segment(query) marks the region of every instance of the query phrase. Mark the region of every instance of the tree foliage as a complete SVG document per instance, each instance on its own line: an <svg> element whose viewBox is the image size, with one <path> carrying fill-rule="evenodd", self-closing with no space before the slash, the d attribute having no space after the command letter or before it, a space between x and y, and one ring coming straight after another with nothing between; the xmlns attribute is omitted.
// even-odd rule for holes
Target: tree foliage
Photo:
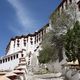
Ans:
<svg viewBox="0 0 80 80"><path fill-rule="evenodd" d="M73 28L68 30L66 35L65 36L65 53L68 59L66 60L70 61L74 61L73 62L77 60L78 60L78 61L80 65L80 25L78 21L77 21L74 26Z"/></svg>
<svg viewBox="0 0 80 80"><path fill-rule="evenodd" d="M63 49L64 45L63 47L65 40L64 41L65 37L65 36L67 32L67 30L68 30L72 28L76 21L76 15L77 17L76 11L76 7L77 9L75 1L70 5L68 6L67 10L63 10L61 13L61 14L57 12L55 15L54 13L51 19L52 22L51 23L54 37L53 38L53 44L54 42L58 51L58 55L61 57L59 57L61 62L62 58L63 60L63 55L62 57L63 53L62 55L63 51L62 53ZM73 37L69 37L69 39L71 38L75 38ZM71 31L70 33L72 33ZM73 42L74 42L74 41L73 40ZM74 56L74 55L73 54L73 56ZM74 59L75 61L75 58Z"/></svg>
<svg viewBox="0 0 80 80"><path fill-rule="evenodd" d="M52 24L51 22L52 28L53 38L53 42L55 45L55 47L58 52L58 58L60 62L63 58L63 50L64 40L64 36L69 28L70 28L71 25L72 27L73 21L71 18L71 16L64 11L59 15L58 14L58 13L53 15L51 21L52 19Z"/></svg>
<svg viewBox="0 0 80 80"><path fill-rule="evenodd" d="M42 50L39 51L40 56L39 54L38 58L40 63L47 63L51 61L56 60L57 56L57 54L55 54L55 49L53 45L52 40L53 36L52 38L52 33L50 32L47 34L46 34L42 43Z"/></svg>
<svg viewBox="0 0 80 80"><path fill-rule="evenodd" d="M76 14L75 11L76 7L75 2L71 5L67 7L69 8L65 11L62 11L61 14L57 11L56 12L52 14L50 19L51 23L50 22L51 26L51 31L49 33L48 32L44 38L42 45L42 50L40 50L39 54L40 52L40 54L38 58L40 63L46 63L52 60L60 59L59 60L60 62L63 58L63 49L65 35L67 33L67 29L68 30L72 27L75 22L76 18ZM66 35L69 39L73 40L71 39L74 38L74 37L67 36L72 33L71 31ZM68 46L68 48L72 49L71 48L74 50L74 47L72 47ZM75 42L74 41L70 41L72 42L68 44L71 45L71 43ZM65 54L68 55L70 54ZM75 61L75 56L74 59Z"/></svg>

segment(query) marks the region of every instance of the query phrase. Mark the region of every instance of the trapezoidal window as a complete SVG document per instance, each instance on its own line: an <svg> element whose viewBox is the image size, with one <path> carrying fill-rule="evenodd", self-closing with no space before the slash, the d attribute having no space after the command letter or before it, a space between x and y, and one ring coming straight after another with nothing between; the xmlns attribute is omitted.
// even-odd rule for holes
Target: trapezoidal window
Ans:
<svg viewBox="0 0 80 80"><path fill-rule="evenodd" d="M3 64L5 62L4 58L3 60Z"/></svg>
<svg viewBox="0 0 80 80"><path fill-rule="evenodd" d="M35 39L34 43L36 44L36 37L35 35Z"/></svg>
<svg viewBox="0 0 80 80"><path fill-rule="evenodd" d="M24 38L24 46L26 46L26 40Z"/></svg>
<svg viewBox="0 0 80 80"><path fill-rule="evenodd" d="M18 54L16 54L16 58L18 58Z"/></svg>
<svg viewBox="0 0 80 80"><path fill-rule="evenodd" d="M23 55L25 54L21 54L21 57L25 56Z"/></svg>
<svg viewBox="0 0 80 80"><path fill-rule="evenodd" d="M7 58L5 60L7 63Z"/></svg>
<svg viewBox="0 0 80 80"><path fill-rule="evenodd" d="M72 3L72 0L69 0L70 3Z"/></svg>
<svg viewBox="0 0 80 80"><path fill-rule="evenodd" d="M8 57L8 61L10 61L10 57Z"/></svg>
<svg viewBox="0 0 80 80"><path fill-rule="evenodd" d="M15 47L15 40L14 42L14 49Z"/></svg>
<svg viewBox="0 0 80 80"><path fill-rule="evenodd" d="M14 58L15 60L15 55L13 56Z"/></svg>
<svg viewBox="0 0 80 80"><path fill-rule="evenodd" d="M18 48L20 44L19 43L19 38L17 41L17 46Z"/></svg>
<svg viewBox="0 0 80 80"><path fill-rule="evenodd" d="M66 1L65 3L67 4L65 6L67 10L68 8L68 4L67 0Z"/></svg>
<svg viewBox="0 0 80 80"><path fill-rule="evenodd" d="M31 41L31 45L33 45L33 41Z"/></svg>
<svg viewBox="0 0 80 80"><path fill-rule="evenodd" d="M31 40L33 40L32 36L30 39Z"/></svg>
<svg viewBox="0 0 80 80"><path fill-rule="evenodd" d="M2 62L2 60L0 60L0 65Z"/></svg>
<svg viewBox="0 0 80 80"><path fill-rule="evenodd" d="M78 9L80 12L80 1L78 4Z"/></svg>
<svg viewBox="0 0 80 80"><path fill-rule="evenodd" d="M13 59L12 55L11 57L11 61Z"/></svg>

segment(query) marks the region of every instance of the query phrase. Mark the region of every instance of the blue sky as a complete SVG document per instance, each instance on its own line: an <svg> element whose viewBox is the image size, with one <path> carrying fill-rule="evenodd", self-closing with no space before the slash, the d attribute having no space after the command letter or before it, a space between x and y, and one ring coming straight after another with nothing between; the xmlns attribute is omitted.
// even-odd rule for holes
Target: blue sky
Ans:
<svg viewBox="0 0 80 80"><path fill-rule="evenodd" d="M9 42L10 38L15 37L13 36L19 35L31 33L39 29L45 25L47 22L48 24L50 14L53 12L60 2L60 0L0 0L0 56L4 55L5 54L5 50L7 45Z"/></svg>

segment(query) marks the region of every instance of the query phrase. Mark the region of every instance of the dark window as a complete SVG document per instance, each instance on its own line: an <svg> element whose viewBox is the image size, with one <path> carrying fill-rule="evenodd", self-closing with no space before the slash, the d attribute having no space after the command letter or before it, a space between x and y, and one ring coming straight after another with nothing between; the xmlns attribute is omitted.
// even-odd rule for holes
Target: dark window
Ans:
<svg viewBox="0 0 80 80"><path fill-rule="evenodd" d="M29 54L29 59L31 56L31 51Z"/></svg>
<svg viewBox="0 0 80 80"><path fill-rule="evenodd" d="M20 44L19 43L19 38L17 41L17 46L18 48Z"/></svg>
<svg viewBox="0 0 80 80"><path fill-rule="evenodd" d="M26 46L26 40L24 38L24 46Z"/></svg>
<svg viewBox="0 0 80 80"><path fill-rule="evenodd" d="M42 34L43 36L43 32L42 30Z"/></svg>
<svg viewBox="0 0 80 80"><path fill-rule="evenodd" d="M43 39L43 30L42 32L42 41Z"/></svg>
<svg viewBox="0 0 80 80"><path fill-rule="evenodd" d="M35 39L34 43L36 44L36 37L35 35Z"/></svg>
<svg viewBox="0 0 80 80"><path fill-rule="evenodd" d="M33 41L31 41L31 45L33 45Z"/></svg>
<svg viewBox="0 0 80 80"><path fill-rule="evenodd" d="M28 43L28 39L27 37L27 41Z"/></svg>
<svg viewBox="0 0 80 80"><path fill-rule="evenodd" d="M38 44L38 34L37 36L37 39L36 40Z"/></svg>
<svg viewBox="0 0 80 80"><path fill-rule="evenodd" d="M37 38L37 42L38 44L38 40Z"/></svg>
<svg viewBox="0 0 80 80"><path fill-rule="evenodd" d="M33 38L31 36L30 41L31 45L33 45L33 40L32 42Z"/></svg>
<svg viewBox="0 0 80 80"><path fill-rule="evenodd" d="M40 38L40 34L39 32L39 36Z"/></svg>
<svg viewBox="0 0 80 80"><path fill-rule="evenodd" d="M79 12L80 10L80 4L79 2L78 6Z"/></svg>
<svg viewBox="0 0 80 80"><path fill-rule="evenodd" d="M16 41L19 42L19 39Z"/></svg>
<svg viewBox="0 0 80 80"><path fill-rule="evenodd" d="M37 50L39 47L40 46L37 46Z"/></svg>
<svg viewBox="0 0 80 80"><path fill-rule="evenodd" d="M25 56L23 55L25 54L21 54L21 57Z"/></svg>
<svg viewBox="0 0 80 80"><path fill-rule="evenodd" d="M7 63L7 58L5 60Z"/></svg>
<svg viewBox="0 0 80 80"><path fill-rule="evenodd" d="M3 60L3 64L5 62L4 58Z"/></svg>
<svg viewBox="0 0 80 80"><path fill-rule="evenodd" d="M16 54L16 58L18 58L18 54Z"/></svg>
<svg viewBox="0 0 80 80"><path fill-rule="evenodd" d="M18 42L17 47L19 47L19 43Z"/></svg>
<svg viewBox="0 0 80 80"><path fill-rule="evenodd" d="M10 61L10 57L8 57L8 61Z"/></svg>
<svg viewBox="0 0 80 80"><path fill-rule="evenodd" d="M15 60L15 56L14 54L14 58Z"/></svg>
<svg viewBox="0 0 80 80"><path fill-rule="evenodd" d="M36 35L35 37L35 42L36 40Z"/></svg>
<svg viewBox="0 0 80 80"><path fill-rule="evenodd" d="M39 39L40 42L40 32L38 37Z"/></svg>
<svg viewBox="0 0 80 80"><path fill-rule="evenodd" d="M11 61L13 59L12 55L11 57Z"/></svg>
<svg viewBox="0 0 80 80"><path fill-rule="evenodd" d="M34 39L32 38L31 36L30 40Z"/></svg>
<svg viewBox="0 0 80 80"><path fill-rule="evenodd" d="M37 49L34 50L34 51L35 52Z"/></svg>
<svg viewBox="0 0 80 80"><path fill-rule="evenodd" d="M62 12L64 9L64 7L62 3Z"/></svg>
<svg viewBox="0 0 80 80"><path fill-rule="evenodd" d="M0 60L0 65L2 62L2 60Z"/></svg>
<svg viewBox="0 0 80 80"><path fill-rule="evenodd" d="M38 44L41 45L41 43Z"/></svg>
<svg viewBox="0 0 80 80"><path fill-rule="evenodd" d="M72 0L68 0L70 1L71 4L72 2Z"/></svg>
<svg viewBox="0 0 80 80"><path fill-rule="evenodd" d="M39 36L39 40L40 42L40 38Z"/></svg>
<svg viewBox="0 0 80 80"><path fill-rule="evenodd" d="M24 46L26 46L26 43L24 43Z"/></svg>
<svg viewBox="0 0 80 80"><path fill-rule="evenodd" d="M38 40L38 36L37 34L37 38Z"/></svg>
<svg viewBox="0 0 80 80"><path fill-rule="evenodd" d="M15 40L14 42L14 49L15 47Z"/></svg>

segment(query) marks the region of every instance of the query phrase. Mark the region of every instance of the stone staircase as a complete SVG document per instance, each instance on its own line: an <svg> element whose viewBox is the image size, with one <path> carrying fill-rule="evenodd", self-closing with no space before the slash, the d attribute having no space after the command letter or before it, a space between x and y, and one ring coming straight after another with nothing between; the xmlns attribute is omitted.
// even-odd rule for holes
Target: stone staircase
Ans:
<svg viewBox="0 0 80 80"><path fill-rule="evenodd" d="M5 75L7 77L11 79L12 80L27 80L26 77L27 73L28 73L26 60L25 57L21 57L20 59L19 57L19 62L18 66L15 67L15 69ZM15 74L15 79L13 79L14 77Z"/></svg>
<svg viewBox="0 0 80 80"><path fill-rule="evenodd" d="M14 70L14 71L17 70L18 70L23 73L22 75L23 79L20 80L26 80L26 76L28 72L27 67L27 65L25 57L21 57L19 60L19 64L18 65Z"/></svg>

